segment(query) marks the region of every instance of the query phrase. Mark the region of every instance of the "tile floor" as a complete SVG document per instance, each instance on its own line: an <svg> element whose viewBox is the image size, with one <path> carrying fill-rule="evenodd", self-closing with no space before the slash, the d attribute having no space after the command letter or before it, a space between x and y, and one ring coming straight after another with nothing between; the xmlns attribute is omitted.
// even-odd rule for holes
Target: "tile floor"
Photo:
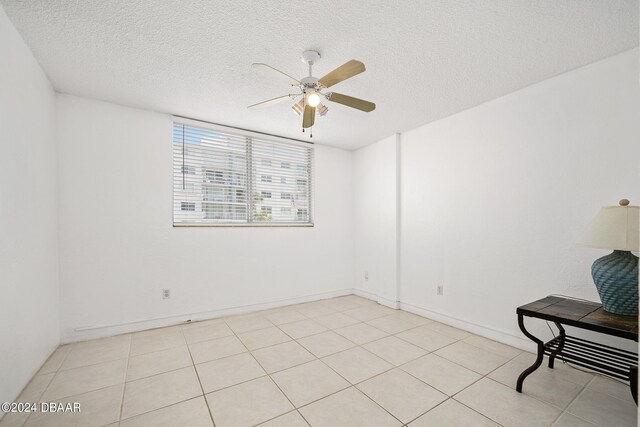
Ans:
<svg viewBox="0 0 640 427"><path fill-rule="evenodd" d="M626 385L557 363L556 369L541 368L526 380L523 395L514 391L516 377L535 357L531 354L410 313L394 310L353 295L241 315L60 346L17 399L23 402L81 402L80 414L5 414L0 426L214 426L218 427L237 426L391 426L636 426L637 411Z"/></svg>

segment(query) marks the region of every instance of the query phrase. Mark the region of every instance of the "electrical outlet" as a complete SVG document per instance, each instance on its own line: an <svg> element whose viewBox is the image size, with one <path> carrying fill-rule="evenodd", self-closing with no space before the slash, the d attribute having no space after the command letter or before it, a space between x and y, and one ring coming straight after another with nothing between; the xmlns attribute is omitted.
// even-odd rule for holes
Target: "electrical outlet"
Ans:
<svg viewBox="0 0 640 427"><path fill-rule="evenodd" d="M364 271L364 280L367 281L369 280L369 275L368 271Z"/></svg>
<svg viewBox="0 0 640 427"><path fill-rule="evenodd" d="M437 294L438 296L442 296L443 294L443 285L438 285L437 288Z"/></svg>
<svg viewBox="0 0 640 427"><path fill-rule="evenodd" d="M166 289L162 289L162 298L165 299L169 299L171 296L171 290L167 288Z"/></svg>

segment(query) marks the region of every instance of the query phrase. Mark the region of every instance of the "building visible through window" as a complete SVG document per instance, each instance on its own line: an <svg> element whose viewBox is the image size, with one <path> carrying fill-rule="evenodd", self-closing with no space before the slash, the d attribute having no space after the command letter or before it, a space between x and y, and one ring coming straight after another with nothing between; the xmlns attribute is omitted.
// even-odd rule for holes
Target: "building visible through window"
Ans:
<svg viewBox="0 0 640 427"><path fill-rule="evenodd" d="M311 169L313 150L311 145L296 144L276 141L179 123L174 123L174 225L249 225L253 223L261 225L273 224L312 225L311 192Z"/></svg>

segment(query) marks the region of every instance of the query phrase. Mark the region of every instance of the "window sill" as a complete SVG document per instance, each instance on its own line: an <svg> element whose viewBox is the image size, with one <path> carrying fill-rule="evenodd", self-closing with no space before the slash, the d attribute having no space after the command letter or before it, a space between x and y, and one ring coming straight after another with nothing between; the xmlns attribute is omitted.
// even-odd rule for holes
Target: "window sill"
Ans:
<svg viewBox="0 0 640 427"><path fill-rule="evenodd" d="M311 223L312 224L219 224L200 224L202 225L194 224L173 224L173 228L313 228L315 224Z"/></svg>

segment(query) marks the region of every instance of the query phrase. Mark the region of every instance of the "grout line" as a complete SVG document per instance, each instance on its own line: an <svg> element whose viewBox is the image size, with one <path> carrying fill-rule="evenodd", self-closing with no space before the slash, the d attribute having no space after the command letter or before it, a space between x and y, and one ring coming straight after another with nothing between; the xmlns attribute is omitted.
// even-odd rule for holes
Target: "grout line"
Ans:
<svg viewBox="0 0 640 427"><path fill-rule="evenodd" d="M255 361L261 368L269 379L278 389L281 393L289 402L294 410L297 410L296 406L289 398L286 394L277 383L271 376L264 367L257 359L255 356L248 348L242 340L236 335L236 337L246 349L247 351ZM279 331L292 338L279 328L274 325ZM280 413L279 415L271 419L274 419L280 416L285 415ZM268 419L263 422L269 421ZM289 412L285 412L285 414L288 413Z"/></svg>
<svg viewBox="0 0 640 427"><path fill-rule="evenodd" d="M181 331L183 339L184 339L187 350L192 363L192 367L196 375L197 380L199 385L202 392L202 396L203 400L211 419L213 426L214 427L216 426L210 407L206 398L206 396L200 377L200 375L196 367L196 365L192 355L191 350L184 335L184 331Z"/></svg>
<svg viewBox="0 0 640 427"><path fill-rule="evenodd" d="M50 372L46 374L40 374L43 375L47 375L53 373L52 377L42 392L37 396L36 400L41 403L42 398L51 385L60 370L60 369L73 349L74 345L69 343L70 347L65 355L59 365L54 372ZM24 393L24 392L38 374L37 372L29 381L25 387L20 394ZM21 425L25 425L29 420L32 414L33 413L29 413ZM43 365L48 361L59 348L63 346L61 343L54 351L45 362ZM6 415L4 413L2 420ZM42 365L39 370L42 369Z"/></svg>
<svg viewBox="0 0 640 427"><path fill-rule="evenodd" d="M124 373L124 380L122 390L121 398L121 402L118 415L118 423L121 421L122 417L123 410L124 404L124 400L127 382L127 378L129 366L130 356L133 338L130 334L129 339L129 345L126 365Z"/></svg>

